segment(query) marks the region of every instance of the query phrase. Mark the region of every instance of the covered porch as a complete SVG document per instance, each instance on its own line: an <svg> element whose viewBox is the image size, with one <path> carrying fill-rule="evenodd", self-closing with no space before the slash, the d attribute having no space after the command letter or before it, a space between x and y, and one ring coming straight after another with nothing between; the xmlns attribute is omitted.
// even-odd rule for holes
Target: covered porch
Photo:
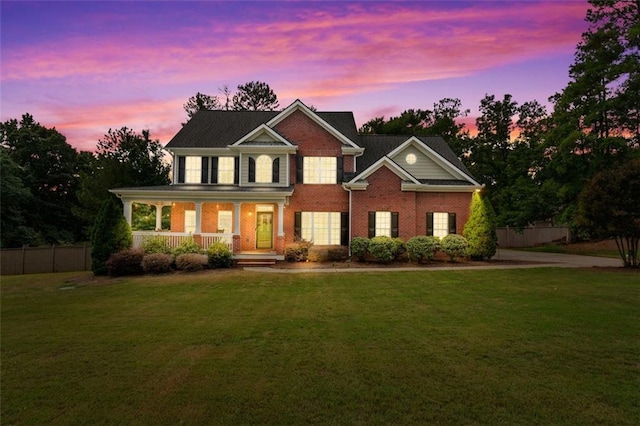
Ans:
<svg viewBox="0 0 640 426"><path fill-rule="evenodd" d="M227 191L222 194L210 190L194 189L173 185L151 194L148 188L128 188L112 190L122 201L124 217L131 227L134 203L155 206L156 230L133 230L133 247L141 247L147 239L158 236L164 238L170 247L177 247L185 240L192 239L205 250L212 244L220 242L227 245L236 259L251 258L257 256L268 256L279 260L284 258L285 225L284 221L286 204L292 191L264 191L234 191L237 198L231 200ZM170 206L171 218L169 229L162 229L162 208Z"/></svg>

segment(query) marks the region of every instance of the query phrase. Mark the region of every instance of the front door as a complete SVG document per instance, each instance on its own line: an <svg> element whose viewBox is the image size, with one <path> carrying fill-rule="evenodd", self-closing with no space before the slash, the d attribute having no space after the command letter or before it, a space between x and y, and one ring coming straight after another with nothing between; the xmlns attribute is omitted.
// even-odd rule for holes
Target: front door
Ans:
<svg viewBox="0 0 640 426"><path fill-rule="evenodd" d="M272 239L273 233L273 212L257 212L257 226L256 249L271 249L273 246Z"/></svg>

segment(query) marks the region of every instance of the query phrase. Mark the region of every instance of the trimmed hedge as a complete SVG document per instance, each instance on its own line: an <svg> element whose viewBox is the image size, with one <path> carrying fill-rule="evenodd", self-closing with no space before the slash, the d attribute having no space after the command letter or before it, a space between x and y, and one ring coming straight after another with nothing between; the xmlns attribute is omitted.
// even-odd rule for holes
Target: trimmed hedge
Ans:
<svg viewBox="0 0 640 426"><path fill-rule="evenodd" d="M375 259L383 263L388 263L395 259L397 249L397 245L395 241L391 238L386 236L378 236L370 239L369 244L368 251L371 256Z"/></svg>
<svg viewBox="0 0 640 426"><path fill-rule="evenodd" d="M169 244L168 238L165 236L155 235L157 236L152 236L144 240L142 246L146 254L158 253L171 254L171 248Z"/></svg>
<svg viewBox="0 0 640 426"><path fill-rule="evenodd" d="M231 250L228 248L227 244L221 242L217 242L210 245L207 250L208 262L208 266L211 268L230 268L233 263Z"/></svg>
<svg viewBox="0 0 640 426"><path fill-rule="evenodd" d="M293 244L288 245L285 249L285 260L289 262L303 262L308 260L309 250L313 245L311 242L301 240Z"/></svg>
<svg viewBox="0 0 640 426"><path fill-rule="evenodd" d="M439 248L439 238L432 236L417 236L407 240L406 246L410 261L420 263L426 260L433 260L436 252Z"/></svg>
<svg viewBox="0 0 640 426"><path fill-rule="evenodd" d="M176 266L178 270L188 272L193 272L203 270L208 263L208 259L207 255L202 254L190 253L187 253L176 256Z"/></svg>
<svg viewBox="0 0 640 426"><path fill-rule="evenodd" d="M144 253L143 249L126 249L113 254L109 258L106 262L106 267L109 275L114 277L118 276L135 275L139 275L143 273L142 264Z"/></svg>
<svg viewBox="0 0 640 426"><path fill-rule="evenodd" d="M462 257L466 255L468 246L467 240L463 237L459 235L455 234L450 234L442 238L440 246L441 247L441 251L450 256L451 261L455 262L458 257Z"/></svg>
<svg viewBox="0 0 640 426"><path fill-rule="evenodd" d="M357 261L363 262L368 251L370 241L368 238L360 237L354 237L351 241L350 247L352 256L354 256L359 260Z"/></svg>
<svg viewBox="0 0 640 426"><path fill-rule="evenodd" d="M142 260L142 269L144 273L155 274L159 274L171 272L173 266L174 260L174 256L170 254L162 253L151 253L144 256Z"/></svg>
<svg viewBox="0 0 640 426"><path fill-rule="evenodd" d="M182 241L180 245L173 250L173 253L176 257L183 254L201 254L205 251L198 245L192 237L191 238L187 238Z"/></svg>

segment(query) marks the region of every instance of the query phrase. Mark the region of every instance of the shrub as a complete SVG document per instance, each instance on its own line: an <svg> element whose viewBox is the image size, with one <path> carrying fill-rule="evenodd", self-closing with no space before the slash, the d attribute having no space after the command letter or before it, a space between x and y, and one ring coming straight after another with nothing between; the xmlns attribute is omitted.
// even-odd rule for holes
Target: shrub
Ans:
<svg viewBox="0 0 640 426"><path fill-rule="evenodd" d="M416 262L420 263L426 259L431 260L433 259L439 246L439 241L438 237L430 236L417 236L407 240L406 246L410 260Z"/></svg>
<svg viewBox="0 0 640 426"><path fill-rule="evenodd" d="M176 257L183 254L202 254L203 252L202 248L198 245L192 237L191 238L187 238L182 241L180 245L173 250L173 253Z"/></svg>
<svg viewBox="0 0 640 426"><path fill-rule="evenodd" d="M442 238L440 245L441 250L446 254L450 256L451 261L455 262L457 258L465 255L467 251L468 245L467 240L463 237L459 235L455 234L450 234Z"/></svg>
<svg viewBox="0 0 640 426"><path fill-rule="evenodd" d="M329 261L341 261L347 259L349 256L348 247L344 246L331 246L329 247L328 248L328 253Z"/></svg>
<svg viewBox="0 0 640 426"><path fill-rule="evenodd" d="M366 255L369 247L370 241L368 238L360 237L356 237L351 240L350 247L352 256L355 256L360 262L364 261Z"/></svg>
<svg viewBox="0 0 640 426"><path fill-rule="evenodd" d="M208 262L208 258L206 254L188 253L184 253L186 254L181 254L176 257L176 265L177 269L182 271L189 272L193 272L202 270L206 266Z"/></svg>
<svg viewBox="0 0 640 426"><path fill-rule="evenodd" d="M209 267L214 268L228 268L232 266L233 262L232 257L232 253L227 244L222 242L217 242L210 245L207 250L208 262Z"/></svg>
<svg viewBox="0 0 640 426"><path fill-rule="evenodd" d="M329 259L329 249L325 246L313 246L309 248L308 255L308 261L313 262L327 262Z"/></svg>
<svg viewBox="0 0 640 426"><path fill-rule="evenodd" d="M397 246L395 241L391 238L386 236L378 236L373 238L369 242L369 246L368 250L370 255L380 262L386 263L390 262L395 258Z"/></svg>
<svg viewBox="0 0 640 426"><path fill-rule="evenodd" d="M285 260L292 262L302 262L308 260L308 255L310 247L312 247L313 243L302 240L285 247Z"/></svg>
<svg viewBox="0 0 640 426"><path fill-rule="evenodd" d="M167 237L159 235L155 235L157 236L152 236L144 240L142 246L146 254L158 253L171 254L171 248Z"/></svg>
<svg viewBox="0 0 640 426"><path fill-rule="evenodd" d="M145 273L158 274L166 273L171 272L174 259L173 255L164 253L153 253L144 255L142 262L142 269Z"/></svg>
<svg viewBox="0 0 640 426"><path fill-rule="evenodd" d="M394 258L396 260L403 254L407 251L406 246L404 242L401 238L394 238L393 240L396 247L395 250L396 250Z"/></svg>
<svg viewBox="0 0 640 426"><path fill-rule="evenodd" d="M114 276L137 275L142 274L142 263L144 252L142 249L126 249L113 254L109 258L106 262L106 267L109 275Z"/></svg>
<svg viewBox="0 0 640 426"><path fill-rule="evenodd" d="M110 195L103 203L93 225L91 236L92 249L91 254L92 258L91 265L92 270L95 275L104 275L108 273L106 262L112 254L131 247L132 243L132 235L131 230L123 215L122 204L118 198Z"/></svg>
<svg viewBox="0 0 640 426"><path fill-rule="evenodd" d="M468 250L467 254L473 259L491 258L495 255L497 248L497 233L496 231L497 221L495 213L489 201L486 197L482 197L476 191L473 196L470 208L470 215L463 232L468 242Z"/></svg>

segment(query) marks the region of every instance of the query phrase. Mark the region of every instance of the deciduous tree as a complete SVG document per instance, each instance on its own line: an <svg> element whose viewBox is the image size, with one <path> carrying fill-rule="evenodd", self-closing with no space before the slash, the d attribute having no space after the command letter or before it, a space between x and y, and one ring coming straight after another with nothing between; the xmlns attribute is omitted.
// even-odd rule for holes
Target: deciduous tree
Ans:
<svg viewBox="0 0 640 426"><path fill-rule="evenodd" d="M638 252L640 239L640 159L633 159L616 168L603 170L594 176L588 183L580 194L579 205L578 224L594 236L605 238L614 238L625 267L640 267L640 261Z"/></svg>

